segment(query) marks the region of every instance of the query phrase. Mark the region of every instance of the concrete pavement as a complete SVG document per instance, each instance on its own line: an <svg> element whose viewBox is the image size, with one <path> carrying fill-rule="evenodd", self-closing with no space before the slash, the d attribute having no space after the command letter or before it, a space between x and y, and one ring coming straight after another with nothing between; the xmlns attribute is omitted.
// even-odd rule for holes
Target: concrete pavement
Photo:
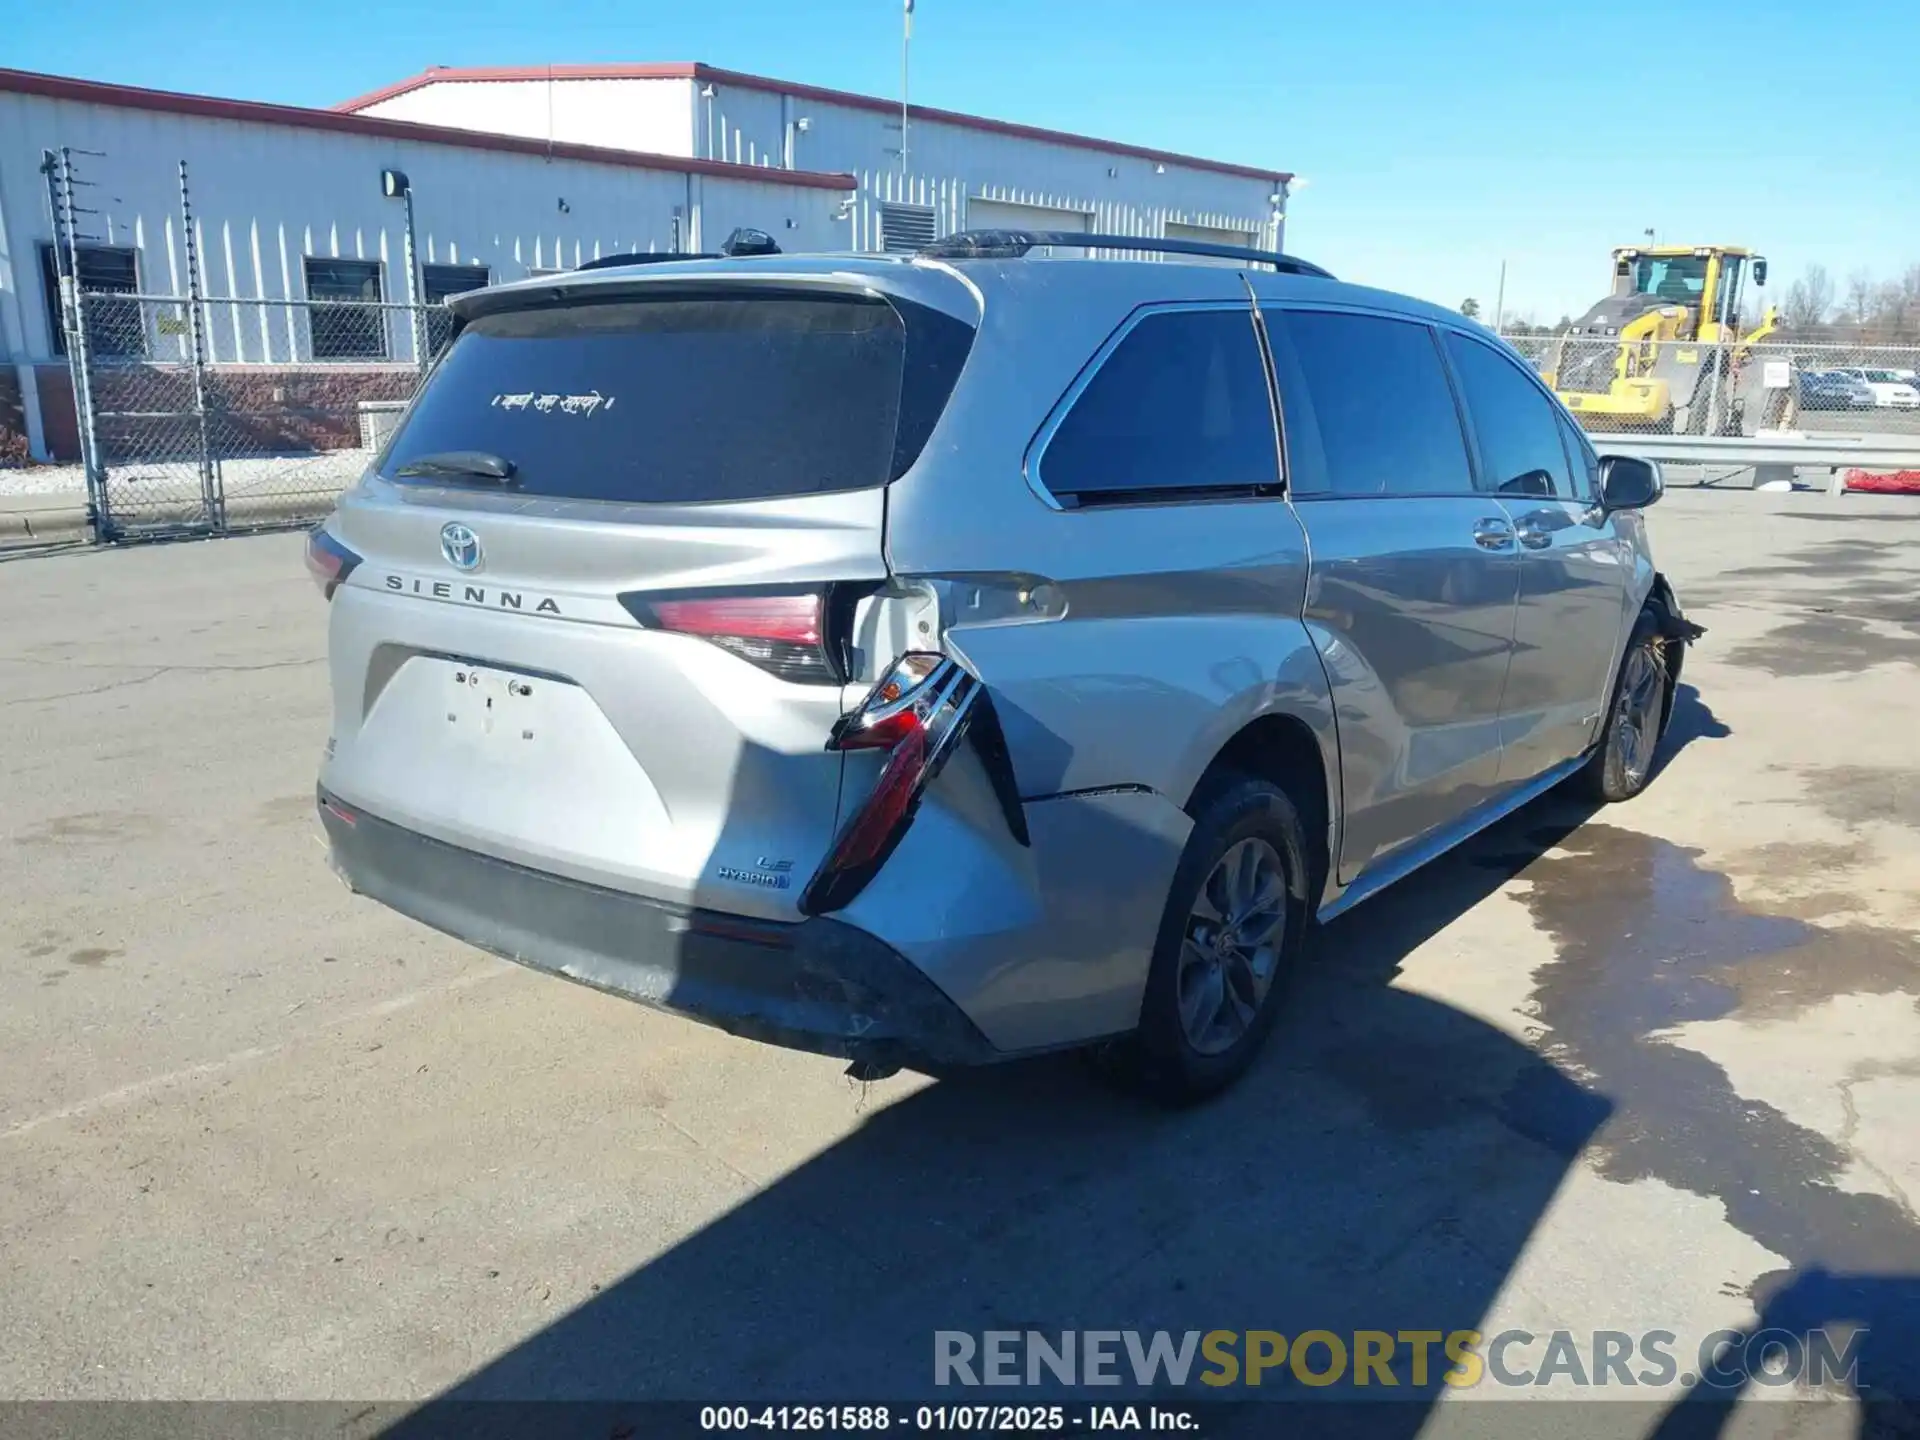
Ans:
<svg viewBox="0 0 1920 1440"><path fill-rule="evenodd" d="M1920 745L1920 508L1901 501L1675 492L1651 516L1659 556L1708 636L1691 658L1663 774L1640 800L1592 816L1551 797L1331 927L1263 1065L1225 1100L1181 1115L1142 1111L1060 1059L942 1083L911 1076L855 1086L834 1062L757 1047L487 959L347 895L326 870L309 799L325 725L324 608L300 570L299 536L274 536L0 564L0 854L7 918L0 965L0 1396L420 1400L435 1396L907 1397L928 1391L935 1329L1066 1328L1676 1331L1869 1322L1862 1379L1915 1386L1920 1285ZM1407 1411L1404 1427L1472 1433L1485 1386ZM1657 1409L1577 1410L1583 1433L1641 1433ZM1795 1413L1795 1433L1847 1433L1844 1405Z"/></svg>

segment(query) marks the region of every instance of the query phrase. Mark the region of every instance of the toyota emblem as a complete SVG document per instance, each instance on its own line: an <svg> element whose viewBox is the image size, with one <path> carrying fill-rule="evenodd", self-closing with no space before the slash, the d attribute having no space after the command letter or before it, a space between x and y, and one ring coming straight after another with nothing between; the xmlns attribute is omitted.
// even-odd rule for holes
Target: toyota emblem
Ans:
<svg viewBox="0 0 1920 1440"><path fill-rule="evenodd" d="M455 522L444 525L440 535L442 553L448 562L457 569L467 572L475 571L480 567L482 559L482 547L476 534L466 525Z"/></svg>

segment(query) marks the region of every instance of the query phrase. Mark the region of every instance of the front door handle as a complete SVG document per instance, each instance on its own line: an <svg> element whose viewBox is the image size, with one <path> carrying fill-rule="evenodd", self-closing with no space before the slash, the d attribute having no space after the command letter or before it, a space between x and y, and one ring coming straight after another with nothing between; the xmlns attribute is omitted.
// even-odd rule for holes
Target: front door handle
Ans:
<svg viewBox="0 0 1920 1440"><path fill-rule="evenodd" d="M1490 550L1504 550L1513 547L1514 535L1510 522L1503 518L1488 517L1476 522L1473 529L1473 537L1476 544L1482 548Z"/></svg>
<svg viewBox="0 0 1920 1440"><path fill-rule="evenodd" d="M1528 549L1541 549L1550 547L1553 542L1553 533L1535 522L1522 520L1517 529L1517 533L1520 544Z"/></svg>

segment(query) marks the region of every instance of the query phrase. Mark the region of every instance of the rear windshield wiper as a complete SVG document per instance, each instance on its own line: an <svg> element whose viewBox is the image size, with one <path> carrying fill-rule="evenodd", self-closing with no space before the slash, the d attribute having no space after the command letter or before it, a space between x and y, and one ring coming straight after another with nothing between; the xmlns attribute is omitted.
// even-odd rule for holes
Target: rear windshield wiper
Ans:
<svg viewBox="0 0 1920 1440"><path fill-rule="evenodd" d="M418 456L399 467L394 473L399 477L459 477L510 483L516 469L513 462L488 452L472 451L445 451Z"/></svg>

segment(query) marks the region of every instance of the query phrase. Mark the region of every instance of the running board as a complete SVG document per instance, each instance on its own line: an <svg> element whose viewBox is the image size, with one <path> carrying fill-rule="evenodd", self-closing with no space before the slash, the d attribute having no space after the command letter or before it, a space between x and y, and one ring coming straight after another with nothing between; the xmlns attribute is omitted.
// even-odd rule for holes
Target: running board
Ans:
<svg viewBox="0 0 1920 1440"><path fill-rule="evenodd" d="M1570 777L1587 763L1590 752L1583 752L1513 791L1489 801L1464 815L1461 820L1393 853L1355 879L1335 900L1319 909L1317 918L1321 924L1332 920L1509 815Z"/></svg>

